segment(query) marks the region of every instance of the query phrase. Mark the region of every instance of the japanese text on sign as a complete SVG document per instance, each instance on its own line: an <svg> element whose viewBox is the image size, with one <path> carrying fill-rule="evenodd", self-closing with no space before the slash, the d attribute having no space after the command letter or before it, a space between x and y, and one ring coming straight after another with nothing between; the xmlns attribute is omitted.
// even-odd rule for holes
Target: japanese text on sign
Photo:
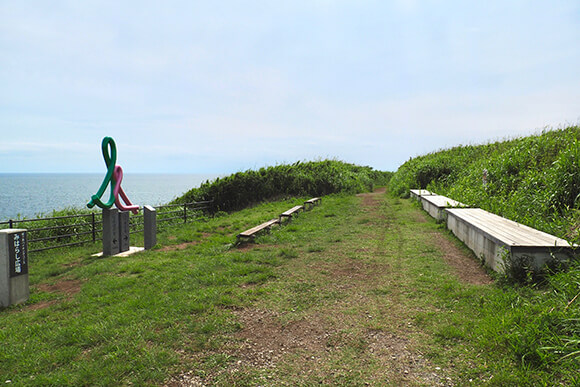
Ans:
<svg viewBox="0 0 580 387"><path fill-rule="evenodd" d="M10 277L14 277L20 275L28 273L27 250L27 246L26 233L24 232L12 234L12 240L9 245L10 267Z"/></svg>

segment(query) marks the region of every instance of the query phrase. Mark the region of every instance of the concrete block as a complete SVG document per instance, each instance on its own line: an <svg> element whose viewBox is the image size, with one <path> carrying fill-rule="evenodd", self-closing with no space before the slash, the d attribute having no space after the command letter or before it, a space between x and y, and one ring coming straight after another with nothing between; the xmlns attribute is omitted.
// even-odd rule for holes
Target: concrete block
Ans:
<svg viewBox="0 0 580 387"><path fill-rule="evenodd" d="M27 230L23 229L5 229L0 231L0 307L7 307L11 305L26 302L29 297L28 258L28 239Z"/></svg>
<svg viewBox="0 0 580 387"><path fill-rule="evenodd" d="M130 246L130 215L129 211L120 211L119 214L119 234L120 248L120 252L124 252L129 250Z"/></svg>
<svg viewBox="0 0 580 387"><path fill-rule="evenodd" d="M144 206L144 245L145 249L149 249L153 248L156 244L156 231L157 233L156 211L154 207L148 206Z"/></svg>
<svg viewBox="0 0 580 387"><path fill-rule="evenodd" d="M118 209L114 208L108 209L102 209L103 229L103 256L109 256L118 254L120 251L119 228L119 213Z"/></svg>

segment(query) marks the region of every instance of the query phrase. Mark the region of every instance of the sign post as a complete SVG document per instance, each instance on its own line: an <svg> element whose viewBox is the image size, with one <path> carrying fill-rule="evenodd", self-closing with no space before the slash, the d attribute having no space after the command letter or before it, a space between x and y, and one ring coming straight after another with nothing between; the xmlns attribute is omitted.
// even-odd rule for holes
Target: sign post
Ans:
<svg viewBox="0 0 580 387"><path fill-rule="evenodd" d="M5 229L0 231L0 307L7 307L11 305L26 302L29 297L28 258L28 241L27 230L23 229Z"/></svg>

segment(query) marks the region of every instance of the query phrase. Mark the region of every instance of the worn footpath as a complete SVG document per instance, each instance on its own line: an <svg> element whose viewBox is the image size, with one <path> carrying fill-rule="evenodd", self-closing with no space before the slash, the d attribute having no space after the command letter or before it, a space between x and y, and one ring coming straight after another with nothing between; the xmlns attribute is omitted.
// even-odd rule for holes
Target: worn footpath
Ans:
<svg viewBox="0 0 580 387"><path fill-rule="evenodd" d="M325 215L317 233L318 243L277 241L276 235L263 238L258 244L247 247L250 251L260 249L285 252L292 258L279 268L277 279L255 290L261 295L245 307L230 311L239 323L240 329L224 339L221 349L198 354L203 370L192 370L175 375L166 384L170 386L235 385L453 385L453 371L436 365L423 353L430 334L416 324L417 316L436 310L428 298L429 276L444 276L471 286L484 286L492 282L475 259L463 249L440 227L431 222L426 214L406 202L387 197L384 190L358 195L357 207ZM215 366L208 366L208 360L218 356L226 360Z"/></svg>

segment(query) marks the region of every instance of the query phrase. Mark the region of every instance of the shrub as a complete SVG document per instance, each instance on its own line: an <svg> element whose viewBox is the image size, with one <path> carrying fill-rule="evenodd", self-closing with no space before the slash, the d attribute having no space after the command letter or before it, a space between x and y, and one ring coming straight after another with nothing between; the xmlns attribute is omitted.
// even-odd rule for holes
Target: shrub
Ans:
<svg viewBox="0 0 580 387"><path fill-rule="evenodd" d="M207 181L198 188L193 188L175 201L179 203L197 201L213 200L213 211L232 211L241 209L254 203L286 196L321 196L339 192L354 193L372 190L375 185L386 185L392 173L376 171L369 167L363 167L335 160L324 160L313 162L299 162L292 164L286 164L263 168L257 171L249 170L211 181Z"/></svg>

